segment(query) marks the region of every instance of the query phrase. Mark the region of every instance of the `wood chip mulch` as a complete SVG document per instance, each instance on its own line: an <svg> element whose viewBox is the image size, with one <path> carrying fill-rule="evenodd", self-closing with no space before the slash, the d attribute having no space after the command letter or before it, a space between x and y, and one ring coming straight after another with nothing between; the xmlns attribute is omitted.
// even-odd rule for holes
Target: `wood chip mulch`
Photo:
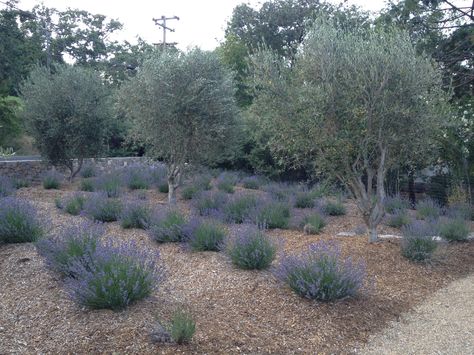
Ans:
<svg viewBox="0 0 474 355"><path fill-rule="evenodd" d="M388 240L370 245L365 236L335 237L337 233L351 230L362 224L353 205L348 204L349 214L343 217L331 217L323 233L317 236L308 236L296 230L273 230L268 234L282 242L282 249L287 253L299 252L315 241L335 239L340 243L344 253L366 262L371 286L364 294L332 303L321 303L300 298L273 276L272 271L246 271L235 269L223 253L203 252L193 254L174 244L159 245L149 239L145 231L137 230L124 230L116 223L108 224L107 235L122 240L134 239L143 247L159 250L168 270L166 282L153 296L136 304L121 312L89 310L76 305L65 292L62 281L59 276L47 270L32 244L0 245L0 354L13 353L110 353L133 354L218 353L264 354L269 353L352 353L373 334L447 284L474 271L474 242L442 245L432 265L413 264L400 255L399 240ZM166 322L177 307L184 307L192 313L197 325L196 335L189 345L158 344L152 341L151 334L157 325L157 320ZM54 197L71 193L72 188L59 191L45 191L39 187L22 189L18 196L31 200L43 216L48 216L55 228L80 221L81 217L72 217L58 211L54 205ZM148 202L154 205L166 203L166 195L149 191ZM381 232L388 234L398 234L393 229L382 227Z"/></svg>

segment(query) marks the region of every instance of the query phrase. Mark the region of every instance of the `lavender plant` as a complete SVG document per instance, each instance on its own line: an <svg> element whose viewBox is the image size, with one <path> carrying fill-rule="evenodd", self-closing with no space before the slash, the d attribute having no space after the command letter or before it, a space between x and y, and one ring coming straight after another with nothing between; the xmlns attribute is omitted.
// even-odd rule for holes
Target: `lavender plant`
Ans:
<svg viewBox="0 0 474 355"><path fill-rule="evenodd" d="M173 315L170 326L169 332L173 340L178 344L182 344L189 343L194 335L196 326L194 321L191 315L183 310L179 309Z"/></svg>
<svg viewBox="0 0 474 355"><path fill-rule="evenodd" d="M80 191L89 192L93 192L95 191L95 187L94 180L90 178L85 179L81 180L79 189Z"/></svg>
<svg viewBox="0 0 474 355"><path fill-rule="evenodd" d="M133 200L126 202L124 206L120 215L120 223L123 228L134 228L145 229L150 222L151 214L150 210L147 205L140 201L136 200Z"/></svg>
<svg viewBox="0 0 474 355"><path fill-rule="evenodd" d="M441 223L439 229L440 236L444 238L449 241L466 241L469 235L469 227L467 223L464 219L457 217L459 218L449 219Z"/></svg>
<svg viewBox="0 0 474 355"><path fill-rule="evenodd" d="M97 221L106 222L110 222L115 221L119 218L122 208L122 206L119 200L108 198L107 192L100 192L94 193L85 201L83 208L86 215L93 219Z"/></svg>
<svg viewBox="0 0 474 355"><path fill-rule="evenodd" d="M243 187L249 189L258 190L262 184L263 182L263 178L258 176L252 175L254 176L249 176L242 179L242 183Z"/></svg>
<svg viewBox="0 0 474 355"><path fill-rule="evenodd" d="M271 183L264 186L263 185L263 190L266 191L273 200L285 202L288 201L293 192L293 188L287 184L281 183Z"/></svg>
<svg viewBox="0 0 474 355"><path fill-rule="evenodd" d="M384 207L386 212L390 214L396 214L396 212L400 211L404 211L408 209L410 205L409 201L403 198L399 195L394 195L396 196L387 196L384 201Z"/></svg>
<svg viewBox="0 0 474 355"><path fill-rule="evenodd" d="M354 295L364 286L366 274L365 271L365 265L361 262L356 263L350 258L345 258L341 256L340 247L336 244L323 241L310 245L308 250L299 255L287 256L283 257L276 273L278 278L284 282L295 292L299 295L306 298L322 301L331 301Z"/></svg>
<svg viewBox="0 0 474 355"><path fill-rule="evenodd" d="M315 207L315 200L311 192L306 190L304 190L296 193L294 197L294 207L299 208L311 208Z"/></svg>
<svg viewBox="0 0 474 355"><path fill-rule="evenodd" d="M42 182L44 189L59 189L62 183L63 177L61 174L54 170L49 170L51 171L46 172L43 177Z"/></svg>
<svg viewBox="0 0 474 355"><path fill-rule="evenodd" d="M253 222L259 225L264 225L265 227L270 229L279 228L283 229L288 228L290 219L290 209L287 202L274 201L270 199L262 198L258 200L258 201L255 207L251 213L251 218Z"/></svg>
<svg viewBox="0 0 474 355"><path fill-rule="evenodd" d="M38 217L35 208L27 201L11 197L0 198L0 243L20 243L33 242L42 237L44 230L44 226Z"/></svg>
<svg viewBox="0 0 474 355"><path fill-rule="evenodd" d="M251 215L257 205L257 199L255 195L249 194L240 194L233 196L225 206L223 211L225 216L225 221L232 223L243 223L251 218Z"/></svg>
<svg viewBox="0 0 474 355"><path fill-rule="evenodd" d="M416 215L418 219L423 220L438 219L441 214L441 208L439 204L438 203L431 199L420 200L416 205Z"/></svg>
<svg viewBox="0 0 474 355"><path fill-rule="evenodd" d="M410 223L410 218L408 215L406 210L400 209L398 210L394 210L394 212L385 216L385 222L388 226L396 228L400 228Z"/></svg>
<svg viewBox="0 0 474 355"><path fill-rule="evenodd" d="M76 277L71 269L74 262L81 260L85 263L90 261L91 257L94 253L101 237L105 231L103 225L87 221L85 221L78 225L74 225L63 228L52 237L40 240L36 243L36 247L39 254L45 258L46 264L49 268L65 276Z"/></svg>
<svg viewBox="0 0 474 355"><path fill-rule="evenodd" d="M439 231L438 225L432 221L413 221L413 222L402 228L403 238L401 245L402 255L413 261L422 262L430 260L434 252L437 248L437 243L432 237L437 235Z"/></svg>
<svg viewBox="0 0 474 355"><path fill-rule="evenodd" d="M276 244L265 235L264 232L253 226L247 226L241 230L232 238L227 241L226 250L233 264L242 269L265 269L269 267L274 259L275 259L277 248Z"/></svg>
<svg viewBox="0 0 474 355"><path fill-rule="evenodd" d="M136 164L123 168L122 173L122 177L125 185L131 190L138 190L149 189L152 179L149 166L141 164Z"/></svg>
<svg viewBox="0 0 474 355"><path fill-rule="evenodd" d="M108 197L113 198L120 197L122 190L122 185L121 180L119 175L111 173L107 173L109 174L104 174L95 179L95 190L99 192L105 193Z"/></svg>
<svg viewBox="0 0 474 355"><path fill-rule="evenodd" d="M82 212L86 198L83 194L77 193L67 197L63 200L56 204L58 208L62 209L67 213L73 215L78 215Z"/></svg>
<svg viewBox="0 0 474 355"><path fill-rule="evenodd" d="M5 176L0 176L0 198L8 196L14 195L16 189L12 180L9 178Z"/></svg>
<svg viewBox="0 0 474 355"><path fill-rule="evenodd" d="M346 214L346 210L342 202L338 201L333 201L327 200L322 207L324 213L330 216L339 216L344 215Z"/></svg>
<svg viewBox="0 0 474 355"><path fill-rule="evenodd" d="M197 187L193 185L187 185L189 186L184 186L181 191L181 195L184 200L191 200L199 191Z"/></svg>
<svg viewBox="0 0 474 355"><path fill-rule="evenodd" d="M319 234L325 226L326 222L324 218L320 213L315 212L304 216L301 220L299 224L299 227L303 230L305 234Z"/></svg>
<svg viewBox="0 0 474 355"><path fill-rule="evenodd" d="M98 174L98 172L95 165L92 163L86 163L88 164L84 164L84 165L80 171L80 174L82 178L87 178L96 177Z"/></svg>
<svg viewBox="0 0 474 355"><path fill-rule="evenodd" d="M227 202L228 198L226 194L221 192L203 191L196 196L193 200L193 206L197 211L200 216L216 216L220 215L220 211Z"/></svg>
<svg viewBox="0 0 474 355"><path fill-rule="evenodd" d="M76 277L67 279L67 287L70 294L78 303L91 308L98 309L106 308L115 310L125 308L129 305L150 295L164 279L164 269L160 261L159 253L142 250L133 242L129 242L116 246L110 242L98 243L95 250L91 255L85 256L89 259L84 262L84 258L77 258L71 262L70 270Z"/></svg>
<svg viewBox="0 0 474 355"><path fill-rule="evenodd" d="M232 172L223 172L218 176L217 181L217 188L221 191L223 191L227 193L234 193L235 185L239 182L239 178L237 174Z"/></svg>
<svg viewBox="0 0 474 355"><path fill-rule="evenodd" d="M217 222L210 220L203 220L195 218L190 221L184 228L185 240L190 249L194 251L218 251L223 247L223 243L226 236L226 232L224 226Z"/></svg>
<svg viewBox="0 0 474 355"><path fill-rule="evenodd" d="M169 210L162 210L156 211L149 224L146 228L153 239L160 243L169 242L181 242L185 237L184 229L186 225L187 221L184 215L178 210L171 209Z"/></svg>
<svg viewBox="0 0 474 355"><path fill-rule="evenodd" d="M459 219L457 218L463 219L467 221L472 220L474 220L474 207L467 203L460 202L452 204L451 204L447 210L446 211L446 216L453 219Z"/></svg>

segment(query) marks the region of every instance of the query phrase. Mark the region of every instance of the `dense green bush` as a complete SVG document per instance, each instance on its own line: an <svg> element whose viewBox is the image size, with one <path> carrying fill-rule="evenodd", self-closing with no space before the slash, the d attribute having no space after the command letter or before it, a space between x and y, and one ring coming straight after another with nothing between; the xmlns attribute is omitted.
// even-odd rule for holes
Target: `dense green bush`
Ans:
<svg viewBox="0 0 474 355"><path fill-rule="evenodd" d="M385 217L386 223L388 226L396 228L400 228L410 223L410 218L405 210L395 210L393 214L390 214Z"/></svg>
<svg viewBox="0 0 474 355"><path fill-rule="evenodd" d="M254 222L260 225L270 229L279 228L283 229L288 228L290 219L290 209L287 202L283 202L268 200L259 200L255 209L252 213L252 218Z"/></svg>
<svg viewBox="0 0 474 355"><path fill-rule="evenodd" d="M93 180L89 178L87 179L85 179L81 180L79 190L80 188L80 191L88 192L92 192L95 191L94 180Z"/></svg>
<svg viewBox="0 0 474 355"><path fill-rule="evenodd" d="M58 173L55 171L48 171L44 176L42 180L42 182L44 189L59 189L61 185L62 180L62 176Z"/></svg>
<svg viewBox="0 0 474 355"><path fill-rule="evenodd" d="M226 232L224 226L219 223L210 220L208 221L203 221L195 219L188 223L188 224L185 228L186 241L192 251L219 251L223 247L223 243L226 236Z"/></svg>
<svg viewBox="0 0 474 355"><path fill-rule="evenodd" d="M106 222L110 222L117 221L120 215L122 209L122 205L120 201L116 199L108 198L107 193L94 193L85 201L84 206L84 210L87 216L97 221Z"/></svg>
<svg viewBox="0 0 474 355"><path fill-rule="evenodd" d="M199 191L197 187L193 185L189 185L182 188L181 195L183 199L187 200L191 200Z"/></svg>
<svg viewBox="0 0 474 355"><path fill-rule="evenodd" d="M83 209L84 204L86 200L86 197L81 194L77 193L65 199L62 203L62 209L69 214L74 215L79 215Z"/></svg>
<svg viewBox="0 0 474 355"><path fill-rule="evenodd" d="M240 195L233 196L231 200L225 205L224 209L224 213L226 221L233 223L243 223L249 220L253 211L257 204L257 199L255 195L249 194L238 194Z"/></svg>
<svg viewBox="0 0 474 355"><path fill-rule="evenodd" d="M295 196L294 207L299 208L313 208L315 205L315 201L313 196L310 191L298 191Z"/></svg>
<svg viewBox="0 0 474 355"><path fill-rule="evenodd" d="M151 217L151 213L147 205L140 201L130 201L125 204L120 215L120 222L122 227L126 229L131 228L135 228L144 229L148 226Z"/></svg>

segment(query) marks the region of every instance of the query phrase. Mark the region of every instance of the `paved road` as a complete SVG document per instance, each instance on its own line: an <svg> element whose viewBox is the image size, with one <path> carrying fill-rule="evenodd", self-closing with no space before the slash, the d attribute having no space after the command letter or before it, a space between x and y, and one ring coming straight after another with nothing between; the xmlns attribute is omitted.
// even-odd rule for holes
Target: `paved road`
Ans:
<svg viewBox="0 0 474 355"><path fill-rule="evenodd" d="M0 157L0 162L5 161L38 161L42 160L41 156L12 156L10 157L6 157L4 158Z"/></svg>

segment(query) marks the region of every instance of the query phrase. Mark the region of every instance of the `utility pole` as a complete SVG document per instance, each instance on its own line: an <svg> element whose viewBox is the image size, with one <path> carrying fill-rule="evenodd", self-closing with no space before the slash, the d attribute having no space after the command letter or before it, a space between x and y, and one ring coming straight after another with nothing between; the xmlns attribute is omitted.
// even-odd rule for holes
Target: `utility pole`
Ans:
<svg viewBox="0 0 474 355"><path fill-rule="evenodd" d="M166 50L167 43L166 41L166 31L175 32L175 29L173 29L169 27L167 27L166 22L168 20L179 20L179 16L165 17L167 16L162 16L159 18L155 18L151 19L155 22L155 24L163 29L163 38L162 42L163 50ZM173 42L175 43L168 43L170 45L176 45L177 43Z"/></svg>

